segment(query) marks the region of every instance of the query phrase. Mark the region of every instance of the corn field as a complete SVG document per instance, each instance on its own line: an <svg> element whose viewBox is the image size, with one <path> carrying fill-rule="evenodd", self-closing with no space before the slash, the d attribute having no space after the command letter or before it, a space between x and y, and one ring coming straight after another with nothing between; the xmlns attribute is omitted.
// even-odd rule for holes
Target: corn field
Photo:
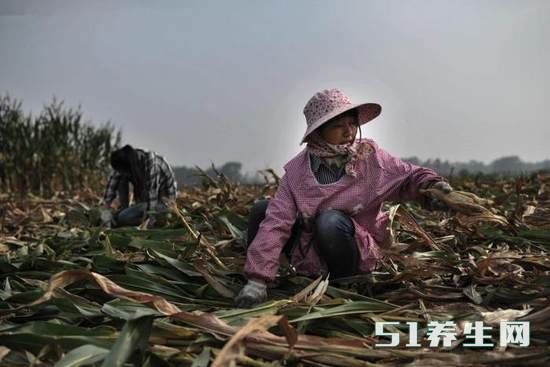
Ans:
<svg viewBox="0 0 550 367"><path fill-rule="evenodd" d="M53 100L50 104L44 106L42 111L35 117L25 114L22 108L22 102L9 96L0 96L0 190L5 192L34 193L45 195L58 191L81 190L86 187L99 187L107 173L110 153L120 144L120 134L108 123L97 127L83 120L83 115L80 109L67 108L62 101Z"/></svg>
<svg viewBox="0 0 550 367"><path fill-rule="evenodd" d="M315 366L369 367L382 366L548 366L550 362L550 260L550 175L536 174L518 179L477 176L475 180L461 176L451 183L457 192L442 198L452 210L445 212L429 212L414 203L386 205L391 217L392 241L375 272L336 280L328 278L311 279L294 274L288 264L282 263L276 281L269 286L269 300L253 309L235 309L232 299L246 281L242 272L245 256L246 218L253 199L274 193L276 180L263 186L244 186L231 183L223 176L205 179L205 185L180 192L170 214L158 222L161 228L147 229L146 223L139 227L106 229L99 226L98 206L101 197L90 190L71 197L47 199L32 197L17 200L0 194L0 365L5 366L192 366ZM530 322L530 346L499 345L498 327L501 320ZM425 332L430 322L451 322L455 326L456 338L449 347L430 346ZM489 347L468 348L466 322L484 321ZM389 344L389 338L375 334L375 322L399 322L389 330L400 335L400 345L380 348L377 344ZM406 322L418 322L418 347L407 348L409 333ZM424 192L435 197L438 192Z"/></svg>

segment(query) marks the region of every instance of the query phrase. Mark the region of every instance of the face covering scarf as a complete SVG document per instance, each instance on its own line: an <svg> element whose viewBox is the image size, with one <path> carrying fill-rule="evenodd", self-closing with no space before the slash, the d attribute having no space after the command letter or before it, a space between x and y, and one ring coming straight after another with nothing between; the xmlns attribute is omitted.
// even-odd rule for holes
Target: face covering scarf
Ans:
<svg viewBox="0 0 550 367"><path fill-rule="evenodd" d="M320 135L318 131L314 131L308 141L307 146L308 151L313 154L326 161L329 165L332 164L340 165L345 164L345 172L353 177L357 177L357 171L356 164L359 160L364 158L372 151L372 147L365 141L356 138L351 144L339 144L337 145L326 142Z"/></svg>

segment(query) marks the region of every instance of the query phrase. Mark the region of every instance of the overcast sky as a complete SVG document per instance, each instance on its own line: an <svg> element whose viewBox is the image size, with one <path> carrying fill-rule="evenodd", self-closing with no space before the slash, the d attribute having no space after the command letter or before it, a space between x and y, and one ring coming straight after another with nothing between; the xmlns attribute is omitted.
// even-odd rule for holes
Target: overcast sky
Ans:
<svg viewBox="0 0 550 367"><path fill-rule="evenodd" d="M473 159L487 162L505 155L518 155L529 162L550 158L550 125L548 115L550 91L550 1L516 0L302 1L51 1L0 0L0 91L22 99L25 110L35 113L55 95L71 106L81 105L86 117L96 122L110 121L123 130L123 142L157 151L175 165L207 165L212 161L219 164L232 160L241 161L246 171L271 167L281 171L283 164L302 148L298 145L305 128L303 106L314 93L325 88L341 88L356 102L377 102L383 106L382 115L363 127L363 136L369 136L395 155L467 161Z"/></svg>

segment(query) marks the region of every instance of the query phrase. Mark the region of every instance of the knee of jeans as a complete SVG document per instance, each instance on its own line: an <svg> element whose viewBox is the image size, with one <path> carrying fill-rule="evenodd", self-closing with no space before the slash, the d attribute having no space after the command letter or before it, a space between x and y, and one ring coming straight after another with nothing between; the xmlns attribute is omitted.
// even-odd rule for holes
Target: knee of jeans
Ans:
<svg viewBox="0 0 550 367"><path fill-rule="evenodd" d="M315 231L318 236L325 237L332 237L338 234L346 234L352 236L354 235L354 226L352 221L347 215L340 211L331 209L322 211L318 213L315 223Z"/></svg>
<svg viewBox="0 0 550 367"><path fill-rule="evenodd" d="M123 210L118 213L117 214L115 219L118 225L135 225L143 219L143 216L144 212L140 210L135 210L138 208L131 207Z"/></svg>

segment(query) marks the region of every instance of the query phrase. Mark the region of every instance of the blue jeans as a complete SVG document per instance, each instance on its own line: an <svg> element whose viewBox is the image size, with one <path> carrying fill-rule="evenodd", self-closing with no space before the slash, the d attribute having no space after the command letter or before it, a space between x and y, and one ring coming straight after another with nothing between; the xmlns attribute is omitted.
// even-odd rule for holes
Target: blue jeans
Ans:
<svg viewBox="0 0 550 367"><path fill-rule="evenodd" d="M114 216L114 223L116 227L125 226L137 226L141 224L145 219L147 214L147 203L139 202L129 207L119 210ZM164 213L168 211L168 208L160 201L153 210L157 213ZM149 227L154 226L156 222L155 216L149 216Z"/></svg>
<svg viewBox="0 0 550 367"><path fill-rule="evenodd" d="M122 208L114 215L114 223L116 227L125 226L138 226L144 221L147 213L147 203L143 202L138 202L130 206L129 205L129 185L130 181L128 176L123 176L120 180L117 190L117 194ZM155 208L150 208L150 210L154 210L157 212L164 212L168 210L164 203L159 202ZM150 226L154 223L150 222Z"/></svg>
<svg viewBox="0 0 550 367"><path fill-rule="evenodd" d="M326 263L332 278L336 278L354 275L358 273L359 261L360 254L355 238L355 228L353 223L349 216L342 212L337 210L324 210L317 213L313 226L313 243L320 258ZM247 246L251 243L258 231L261 223L265 217L266 210L269 202L268 200L259 200L254 203L249 215L248 232L248 239ZM294 246L298 241L301 232L304 228L304 224L298 219L292 228L290 237L283 249L283 253L290 259L290 254Z"/></svg>
<svg viewBox="0 0 550 367"><path fill-rule="evenodd" d="M123 208L117 212L114 216L115 224L117 227L122 226L136 226L141 224L145 218L146 213L147 209L147 203L140 202L142 203L137 203L129 207Z"/></svg>

